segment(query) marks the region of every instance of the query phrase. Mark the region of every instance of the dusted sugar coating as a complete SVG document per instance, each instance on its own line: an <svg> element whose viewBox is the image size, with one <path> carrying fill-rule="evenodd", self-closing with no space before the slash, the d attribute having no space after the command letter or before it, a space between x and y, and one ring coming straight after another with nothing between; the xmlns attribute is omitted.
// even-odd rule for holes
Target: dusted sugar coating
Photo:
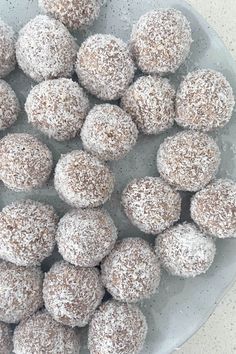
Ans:
<svg viewBox="0 0 236 354"><path fill-rule="evenodd" d="M204 133L193 131L184 131L165 139L163 143L161 144L157 154L157 168L162 178L163 178L174 187L179 190L196 192L201 189L209 183L215 176L218 170L220 164L221 156L219 149L213 138Z"/></svg>
<svg viewBox="0 0 236 354"><path fill-rule="evenodd" d="M17 323L23 319L31 315L43 306L42 287L43 275L40 269L35 267L28 268L17 266L9 262L1 261L0 264L0 321L8 323Z"/></svg>
<svg viewBox="0 0 236 354"><path fill-rule="evenodd" d="M76 30L92 24L93 21L97 18L99 14L102 1L100 0L39 0L39 5L43 11L59 20L61 22L66 26Z"/></svg>
<svg viewBox="0 0 236 354"><path fill-rule="evenodd" d="M94 268L81 268L62 261L54 264L50 270L45 276L43 287L43 296L46 308L55 320L65 325L82 327L86 326L90 320L95 310L100 304L104 295L104 289L101 282L98 269Z"/></svg>
<svg viewBox="0 0 236 354"><path fill-rule="evenodd" d="M158 76L142 76L132 85L128 88L121 100L121 106L132 118L137 125L140 131L145 134L158 134L170 128L174 124L175 112L175 107L174 103L175 97L175 90L167 79L156 77Z"/></svg>
<svg viewBox="0 0 236 354"><path fill-rule="evenodd" d="M179 219L181 211L181 198L178 192L174 191L169 185L160 178L152 177L145 177L140 179L135 179L128 184L122 194L122 203L125 212L130 221L143 232L153 234L158 234L175 223Z"/></svg>
<svg viewBox="0 0 236 354"><path fill-rule="evenodd" d="M77 330L63 325L55 321L46 310L40 311L27 319L23 320L16 328L14 332L14 353L18 354L79 354L80 348L80 337Z"/></svg>
<svg viewBox="0 0 236 354"><path fill-rule="evenodd" d="M28 117L28 121L34 126L50 137L60 141L68 140L74 138L79 133L89 109L89 100L81 87L70 79L60 78L62 79L49 80L36 85L31 91L26 101L25 107Z"/></svg>
<svg viewBox="0 0 236 354"><path fill-rule="evenodd" d="M37 138L25 133L17 133L13 134L9 134L0 140L0 153L1 157L0 164L0 178L7 187L16 191L30 191L35 188L38 188L45 184L49 177L53 166L52 154L48 147L41 142Z"/></svg>
<svg viewBox="0 0 236 354"><path fill-rule="evenodd" d="M96 207L105 203L110 197L114 188L114 176L107 166L95 157L81 150L75 150L70 153L63 155L57 164L55 171L54 185L61 199L70 205L77 208Z"/></svg>
<svg viewBox="0 0 236 354"><path fill-rule="evenodd" d="M131 35L131 48L134 56L139 67L143 72L161 74L170 72L174 73L185 60L189 53L192 41L190 25L185 16L179 11L173 8L169 9L159 9L156 11L149 12L142 16L134 26Z"/></svg>
<svg viewBox="0 0 236 354"><path fill-rule="evenodd" d="M227 179L220 179L215 181L199 192L192 198L191 207L191 216L194 221L202 231L214 237L223 238L236 237L236 183Z"/></svg>
<svg viewBox="0 0 236 354"><path fill-rule="evenodd" d="M38 82L61 77L69 77L72 75L74 68L74 64L76 59L77 45L74 39L65 26L58 21L44 15L39 15L26 24L19 32L19 37L16 44L16 55L19 66L27 76Z"/></svg>
<svg viewBox="0 0 236 354"><path fill-rule="evenodd" d="M154 252L150 245L147 242L140 238L128 238L117 242L114 248L108 256L104 260L101 265L102 282L111 295L117 300L125 302L134 303L144 299L150 298L157 291L160 281L160 265Z"/></svg>
<svg viewBox="0 0 236 354"><path fill-rule="evenodd" d="M204 69L202 70L197 70L191 73L189 73L181 84L177 92L176 103L176 122L181 126L185 128L189 128L194 130L209 131L223 126L228 123L232 115L235 103L233 91L229 83L221 73L210 69Z"/></svg>
<svg viewBox="0 0 236 354"><path fill-rule="evenodd" d="M142 350L145 340L147 332L147 323L143 314L137 306L118 302L113 300L110 300L99 307L99 308L95 313L89 325L88 342L88 346L91 354L96 354L100 353L105 354L138 354Z"/></svg>
<svg viewBox="0 0 236 354"><path fill-rule="evenodd" d="M103 100L114 100L118 99L122 96L129 85L132 81L134 76L135 67L127 46L122 40L111 35L103 34L96 34L89 37L81 46L77 55L76 70L79 80L84 87L92 94Z"/></svg>
<svg viewBox="0 0 236 354"><path fill-rule="evenodd" d="M184 224L180 224L167 230L156 238L156 252L160 261L162 266L171 274L175 276L179 276L185 278L194 277L203 273L206 273L213 262L216 251L215 242L209 237L208 237L196 228L194 224L186 223Z"/></svg>
<svg viewBox="0 0 236 354"><path fill-rule="evenodd" d="M1 352L4 354L11 354L13 349L13 345L12 336L13 336L12 331L9 325L5 323L1 322L0 323L0 344Z"/></svg>
<svg viewBox="0 0 236 354"><path fill-rule="evenodd" d="M77 266L84 267L90 267L97 266L106 255L108 255L114 246L117 238L117 229L110 215L104 209L77 209L69 212L60 220L57 231L57 238L56 236L59 251L65 260Z"/></svg>
<svg viewBox="0 0 236 354"><path fill-rule="evenodd" d="M124 157L135 145L138 137L138 131L136 126L129 115L117 106L109 104L104 104L100 105L96 105L89 113L81 130L81 137L84 148L102 160L118 160Z"/></svg>
<svg viewBox="0 0 236 354"><path fill-rule="evenodd" d="M43 259L51 255L55 245L55 239L58 219L54 209L52 206L31 200L26 200L22 201L17 201L3 208L0 214L0 258L21 266L25 266L40 265Z"/></svg>
<svg viewBox="0 0 236 354"><path fill-rule="evenodd" d="M0 78L2 78L6 76L15 69L16 64L15 49L15 34L12 28L5 23L5 22L0 19Z"/></svg>
<svg viewBox="0 0 236 354"><path fill-rule="evenodd" d="M19 101L15 93L9 84L3 80L0 80L0 130L4 130L8 128L15 123L18 117L20 110L20 106ZM1 51L1 47L0 45L0 49Z"/></svg>

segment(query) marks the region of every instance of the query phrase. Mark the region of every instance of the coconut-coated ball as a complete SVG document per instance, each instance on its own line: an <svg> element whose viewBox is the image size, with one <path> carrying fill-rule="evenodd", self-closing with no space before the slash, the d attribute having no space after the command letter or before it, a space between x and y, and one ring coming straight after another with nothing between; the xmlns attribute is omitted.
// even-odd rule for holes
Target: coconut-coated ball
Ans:
<svg viewBox="0 0 236 354"><path fill-rule="evenodd" d="M16 323L34 313L43 305L42 288L43 275L40 269L36 267L26 268L28 267L21 267L5 261L1 261L0 264L0 321L8 323Z"/></svg>
<svg viewBox="0 0 236 354"><path fill-rule="evenodd" d="M0 130L4 130L8 128L15 123L18 117L20 110L20 106L19 101L15 93L9 84L3 80L0 80Z"/></svg>
<svg viewBox="0 0 236 354"><path fill-rule="evenodd" d="M164 179L174 187L179 190L196 192L201 189L209 183L216 175L221 160L220 156L221 156L219 148L213 138L204 133L193 131L182 131L173 136L167 137L162 144L161 144L157 154L157 168L162 178Z"/></svg>
<svg viewBox="0 0 236 354"><path fill-rule="evenodd" d="M128 88L121 100L121 106L132 118L137 125L140 131L145 134L158 134L170 128L174 124L175 112L175 107L174 103L175 97L175 90L170 83L168 79L155 76L143 76L135 81L135 83Z"/></svg>
<svg viewBox="0 0 236 354"><path fill-rule="evenodd" d="M104 104L100 105L96 105L89 113L81 130L81 138L85 149L102 160L118 160L124 157L135 145L138 137L138 131L136 126L129 115L119 107L111 104Z"/></svg>
<svg viewBox="0 0 236 354"><path fill-rule="evenodd" d="M149 298L157 291L160 281L160 265L154 252L149 243L140 238L128 238L117 242L114 248L108 256L104 260L101 265L102 282L111 295L117 300L125 302L134 303L144 299Z"/></svg>
<svg viewBox="0 0 236 354"><path fill-rule="evenodd" d="M92 207L96 207L105 203L110 197L114 188L114 176L107 166L95 157L81 150L75 150L61 157L61 158L57 164L55 171L54 185L61 199L73 207L79 208Z"/></svg>
<svg viewBox="0 0 236 354"><path fill-rule="evenodd" d="M80 348L80 337L77 330L61 324L55 321L47 311L43 310L36 313L30 317L20 322L20 323L16 328L14 332L14 353L17 354L66 354L79 354Z"/></svg>
<svg viewBox="0 0 236 354"><path fill-rule="evenodd" d="M0 164L0 178L5 185L9 188L16 191L30 191L35 188L38 188L45 184L49 177L53 166L52 154L48 147L35 137L25 133L7 134L3 139L0 140L0 153L1 157Z"/></svg>
<svg viewBox="0 0 236 354"><path fill-rule="evenodd" d="M174 73L185 60L189 53L191 44L192 43L191 30L189 23L185 16L179 11L173 8L168 9L160 9L144 14L133 27L131 38L131 46L132 52L140 69L144 72L152 74L152 73L161 74L170 72Z"/></svg>
<svg viewBox="0 0 236 354"><path fill-rule="evenodd" d="M15 34L12 28L3 21L0 18L0 78L2 78L6 76L15 69L16 64L15 49L15 40L16 42Z"/></svg>
<svg viewBox="0 0 236 354"><path fill-rule="evenodd" d="M55 239L58 219L54 209L52 206L31 200L24 200L22 201L17 201L3 208L0 214L0 258L21 266L26 266L39 265L43 260L45 258L51 255L55 245Z"/></svg>
<svg viewBox="0 0 236 354"><path fill-rule="evenodd" d="M183 224L180 224L169 229L156 237L156 252L162 266L171 274L175 276L179 276L185 278L193 277L207 272L214 260L216 249L213 239L207 236L197 229L195 225L190 223Z"/></svg>
<svg viewBox="0 0 236 354"><path fill-rule="evenodd" d="M74 138L79 133L89 109L89 101L84 91L77 83L72 81L71 79L61 78L62 79L49 80L36 85L29 94L26 101L25 107L28 117L28 121L34 126L48 136L59 141L68 140Z"/></svg>
<svg viewBox="0 0 236 354"><path fill-rule="evenodd" d="M117 230L113 221L108 212L102 209L75 209L67 213L60 221L58 226L56 239L57 241L59 251L65 260L77 266L84 267L90 267L97 266L106 255L108 255L114 246L117 238Z"/></svg>
<svg viewBox="0 0 236 354"><path fill-rule="evenodd" d="M77 46L75 40L63 24L56 20L44 15L38 15L24 26L20 31L16 46L16 55L19 66L27 76L38 82L45 80L63 77L69 77L72 75L76 58Z"/></svg>
<svg viewBox="0 0 236 354"><path fill-rule="evenodd" d="M103 100L114 100L118 99L122 96L129 85L132 81L134 76L135 67L128 48L126 44L120 39L112 35L104 34L96 34L89 37L81 46L78 52L76 66L76 70L80 83L92 94Z"/></svg>
<svg viewBox="0 0 236 354"><path fill-rule="evenodd" d="M233 91L229 83L221 73L210 69L205 69L201 70L197 70L188 74L181 84L177 92L176 101L176 121L180 126L194 130L209 131L223 126L228 123L232 115L235 102Z"/></svg>
<svg viewBox="0 0 236 354"><path fill-rule="evenodd" d="M54 264L47 274L45 274L45 278L43 286L43 296L46 308L55 320L65 325L82 327L87 325L96 309L100 304L104 295L104 289L100 277L98 269L94 268L85 268L77 267L66 262L61 261Z"/></svg>
<svg viewBox="0 0 236 354"><path fill-rule="evenodd" d="M215 181L194 195L191 202L191 216L194 221L202 231L214 237L223 238L236 237L236 184L234 181L226 179L220 179Z"/></svg>
<svg viewBox="0 0 236 354"><path fill-rule="evenodd" d="M3 323L5 322L0 322L0 344L1 352L4 354L11 354L13 349L13 342L12 340L13 334L9 324Z"/></svg>
<svg viewBox="0 0 236 354"><path fill-rule="evenodd" d="M94 20L98 17L100 10L102 2L101 0L39 0L39 5L43 11L59 20L61 22L66 26L76 30L83 28L85 26L91 25Z"/></svg>
<svg viewBox="0 0 236 354"><path fill-rule="evenodd" d="M122 194L122 203L126 215L133 225L134 225L142 231L146 233L157 234L174 224L179 219L181 211L181 198L178 192L174 191L169 185L160 178L154 177L146 177L139 179L134 179L127 185Z"/></svg>
<svg viewBox="0 0 236 354"><path fill-rule="evenodd" d="M96 354L100 353L105 354L137 354L141 352L144 344L147 332L147 323L145 317L139 308L135 305L120 303L110 299L109 301L100 306L98 310L95 313L89 325L88 342L88 346L91 354Z"/></svg>

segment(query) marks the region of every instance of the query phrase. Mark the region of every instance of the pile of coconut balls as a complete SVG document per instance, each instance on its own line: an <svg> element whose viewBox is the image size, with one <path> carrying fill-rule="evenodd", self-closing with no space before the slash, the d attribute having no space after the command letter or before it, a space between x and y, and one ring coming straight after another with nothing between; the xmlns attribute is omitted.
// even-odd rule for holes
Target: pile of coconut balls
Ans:
<svg viewBox="0 0 236 354"><path fill-rule="evenodd" d="M160 281L162 268L174 276L185 278L194 277L206 272L213 262L216 251L215 238L236 237L236 183L230 180L215 178L221 159L219 147L208 132L224 126L230 120L234 106L234 96L230 84L221 73L210 69L200 69L187 74L176 91L166 76L176 71L188 56L192 42L190 25L182 13L174 9L160 9L144 14L133 27L129 44L112 35L96 34L88 37L79 48L66 26L76 30L91 24L98 15L101 5L100 0L38 0L45 14L37 16L20 29L17 41L13 30L6 24L0 21L0 77L5 78L17 65L27 76L36 81L26 100L25 107L29 123L52 139L65 142L80 135L84 149L72 151L60 157L54 171L54 186L60 198L72 208L60 220L52 205L28 199L17 201L5 206L0 213L0 334L0 347L2 353L31 354L78 354L81 346L80 327L88 326L88 347L91 354L137 354L142 350L147 332L147 322L137 303L156 294ZM157 135L172 127L175 123L185 129L165 139L157 151L157 167L160 177L148 176L130 181L121 195L122 208L130 222L147 235L146 239L128 237L119 241L116 225L109 214L102 206L111 197L115 184L115 177L106 161L123 159L137 143L138 134ZM6 187L16 192L21 191L27 192L45 185L53 171L53 160L51 150L37 138L25 132L5 135L0 141L0 179ZM17 96L6 81L0 79L0 129L5 130L15 123L21 109ZM180 223L181 205L181 191L192 191L191 210L192 222ZM43 274L40 265L45 258L51 255L56 245L63 259L55 263L47 273ZM87 92L105 102L91 108ZM149 242L151 234L156 236L154 248ZM103 302L105 291L110 294L110 300ZM139 68L140 76L134 81L134 75ZM75 70L77 81L70 79Z"/></svg>

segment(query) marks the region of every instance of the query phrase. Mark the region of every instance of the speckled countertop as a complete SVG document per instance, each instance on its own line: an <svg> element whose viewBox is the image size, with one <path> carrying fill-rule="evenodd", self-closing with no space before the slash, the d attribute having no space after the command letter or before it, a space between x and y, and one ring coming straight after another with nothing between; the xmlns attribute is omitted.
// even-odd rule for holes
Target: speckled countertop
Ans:
<svg viewBox="0 0 236 354"><path fill-rule="evenodd" d="M178 348L173 354L231 354L236 353L236 282L233 287L226 294L214 312L202 328L180 348ZM189 3L196 8L209 23L218 33L224 41L226 46L231 52L236 61L236 0L188 0Z"/></svg>

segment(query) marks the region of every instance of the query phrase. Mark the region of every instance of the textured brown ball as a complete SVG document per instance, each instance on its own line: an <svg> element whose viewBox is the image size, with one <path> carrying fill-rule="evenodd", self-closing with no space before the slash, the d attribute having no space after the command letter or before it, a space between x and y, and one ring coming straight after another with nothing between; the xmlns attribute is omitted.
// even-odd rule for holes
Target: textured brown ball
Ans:
<svg viewBox="0 0 236 354"><path fill-rule="evenodd" d="M121 303L111 300L99 307L99 308L95 313L89 325L89 332L88 345L91 354L136 354L140 353L144 344L147 332L147 324L144 316L137 306L128 304Z"/></svg>
<svg viewBox="0 0 236 354"><path fill-rule="evenodd" d="M16 64L15 49L15 34L13 30L13 29L0 19L0 78L2 78L6 76L15 69Z"/></svg>
<svg viewBox="0 0 236 354"><path fill-rule="evenodd" d="M20 106L19 101L15 93L7 82L0 80L0 130L4 130L8 128L13 124L14 124L18 117L20 110Z"/></svg>
<svg viewBox="0 0 236 354"><path fill-rule="evenodd" d="M13 345L12 336L13 336L12 331L9 325L5 323L1 322L0 323L0 344L1 352L4 354L11 354L13 349Z"/></svg>

